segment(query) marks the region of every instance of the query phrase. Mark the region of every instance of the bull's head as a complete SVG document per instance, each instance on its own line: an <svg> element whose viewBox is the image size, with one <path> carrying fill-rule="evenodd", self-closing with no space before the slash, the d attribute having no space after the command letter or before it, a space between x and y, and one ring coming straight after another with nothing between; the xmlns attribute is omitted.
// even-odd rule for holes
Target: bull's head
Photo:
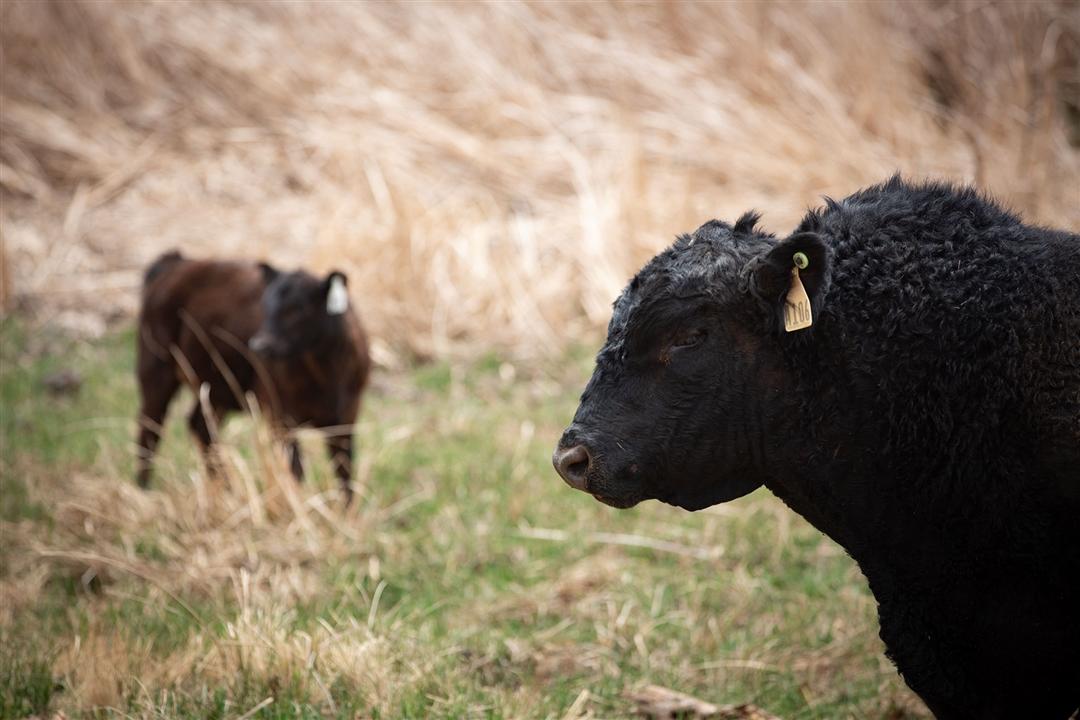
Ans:
<svg viewBox="0 0 1080 720"><path fill-rule="evenodd" d="M620 509L654 498L692 511L752 492L767 479L770 434L776 431L790 402L784 397L790 383L779 344L788 341L782 320L794 264L801 265L800 278L816 312L827 288L829 252L819 236L806 230L779 242L772 236L755 230L757 215L747 214L733 226L715 220L679 240L652 260L636 275L615 303L607 337L577 411L555 450L552 463L568 484Z"/></svg>

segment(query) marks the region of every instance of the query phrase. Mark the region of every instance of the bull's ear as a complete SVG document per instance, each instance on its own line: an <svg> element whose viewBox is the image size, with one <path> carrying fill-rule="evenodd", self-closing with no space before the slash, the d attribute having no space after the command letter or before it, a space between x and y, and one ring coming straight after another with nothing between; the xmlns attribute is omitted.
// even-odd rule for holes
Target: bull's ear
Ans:
<svg viewBox="0 0 1080 720"><path fill-rule="evenodd" d="M346 288L347 284L347 276L342 272L336 270L329 273L324 283L326 295L326 305L327 313L331 315L339 315L345 313L349 305L349 296Z"/></svg>
<svg viewBox="0 0 1080 720"><path fill-rule="evenodd" d="M280 271L269 264L261 261L258 266L263 278L264 282L268 285L280 275Z"/></svg>
<svg viewBox="0 0 1080 720"><path fill-rule="evenodd" d="M822 302L828 288L830 276L830 250L819 234L812 232L798 232L781 241L772 248L753 259L748 266L748 283L750 292L761 301L773 308L783 325L785 320L785 312L790 310L788 301L794 301L798 295L797 288L793 291L796 281L793 270L797 270L797 277L808 298L810 305L810 313L803 316L803 322L794 323L806 327L805 320L818 317Z"/></svg>

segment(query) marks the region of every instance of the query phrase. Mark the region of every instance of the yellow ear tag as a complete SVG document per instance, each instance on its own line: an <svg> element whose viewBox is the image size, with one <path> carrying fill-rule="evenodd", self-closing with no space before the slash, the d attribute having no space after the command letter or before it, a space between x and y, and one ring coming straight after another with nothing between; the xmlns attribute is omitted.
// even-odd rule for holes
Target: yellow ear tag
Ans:
<svg viewBox="0 0 1080 720"><path fill-rule="evenodd" d="M799 276L799 265L805 268L808 263L803 253L795 253L803 256L794 258L796 265L791 268L791 284L785 300L784 317L785 331L792 332L812 326L812 314L810 301Z"/></svg>

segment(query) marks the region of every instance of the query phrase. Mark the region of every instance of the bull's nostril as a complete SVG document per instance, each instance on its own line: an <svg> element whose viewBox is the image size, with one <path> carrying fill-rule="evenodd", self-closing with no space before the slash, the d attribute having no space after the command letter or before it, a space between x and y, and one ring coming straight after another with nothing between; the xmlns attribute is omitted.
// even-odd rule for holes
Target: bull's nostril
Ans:
<svg viewBox="0 0 1080 720"><path fill-rule="evenodd" d="M588 450L582 445L576 445L567 449L559 448L554 452L553 463L557 471L570 486L580 490L585 490L586 479L591 460Z"/></svg>
<svg viewBox="0 0 1080 720"><path fill-rule="evenodd" d="M568 474L575 476L584 476L587 472L589 464L587 460L573 463L567 467Z"/></svg>

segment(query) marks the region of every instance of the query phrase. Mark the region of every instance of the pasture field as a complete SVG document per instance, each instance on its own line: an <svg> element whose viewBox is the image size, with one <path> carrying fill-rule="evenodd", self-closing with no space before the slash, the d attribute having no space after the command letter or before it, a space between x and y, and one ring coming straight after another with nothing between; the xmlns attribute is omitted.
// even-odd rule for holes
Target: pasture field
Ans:
<svg viewBox="0 0 1080 720"><path fill-rule="evenodd" d="M560 359L515 366L491 355L463 365L430 364L376 374L358 430L360 494L344 512L316 438L305 438L310 480L298 488L253 422L236 416L222 431L230 473L213 481L204 477L183 422L190 396L174 406L151 492L140 491L131 480L135 399L132 329L114 331L89 344L8 320L2 327L2 571L0 575L0 716L135 717L627 717L635 714L626 692L651 682L718 703L752 702L784 718L919 718L925 713L881 654L872 597L852 560L764 490L731 504L694 514L654 503L618 512L564 486L550 467L550 452L591 369L591 349L574 349ZM84 382L77 394L49 395L44 378L66 368L80 373Z"/></svg>
<svg viewBox="0 0 1080 720"><path fill-rule="evenodd" d="M839 198L894 174L975 183L1036 223L1080 228L1080 7L1074 2L584 2L169 2L6 0L0 4L0 618L0 717L273 718L298 717L629 717L636 711L627 691L652 682L716 703L752 702L784 719L928 717L881 653L873 599L851 559L765 491L695 515L652 502L620 513L564 486L549 465L552 446L573 411L614 298L633 272L678 233L757 208L767 229L784 235L825 195ZM358 430L358 499L344 511L316 437L306 438L309 482L296 486L256 422L237 417L223 429L226 477L206 479L182 421L192 398L177 403L149 492L132 483L135 411L132 322L147 261L173 247L193 256L259 258L284 268L343 269L371 336L377 368ZM79 393L47 393L44 380L65 369L82 375Z"/></svg>

